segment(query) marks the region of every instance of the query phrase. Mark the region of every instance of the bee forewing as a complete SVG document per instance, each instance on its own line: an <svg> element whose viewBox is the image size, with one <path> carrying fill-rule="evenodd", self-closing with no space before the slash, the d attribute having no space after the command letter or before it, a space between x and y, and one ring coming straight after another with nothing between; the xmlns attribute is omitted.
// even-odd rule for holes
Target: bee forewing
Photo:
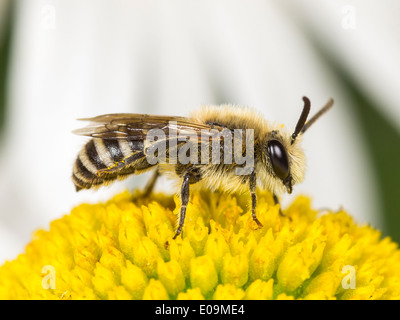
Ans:
<svg viewBox="0 0 400 320"><path fill-rule="evenodd" d="M151 129L162 129L167 137L169 137L170 133L183 136L195 136L200 137L200 131L204 135L212 135L209 130L213 127L206 124L196 122L191 119L183 117L150 115L146 114L107 114L89 118L77 119L90 122L86 127L74 130L73 133L78 135L89 136L94 138L113 139L144 140Z"/></svg>

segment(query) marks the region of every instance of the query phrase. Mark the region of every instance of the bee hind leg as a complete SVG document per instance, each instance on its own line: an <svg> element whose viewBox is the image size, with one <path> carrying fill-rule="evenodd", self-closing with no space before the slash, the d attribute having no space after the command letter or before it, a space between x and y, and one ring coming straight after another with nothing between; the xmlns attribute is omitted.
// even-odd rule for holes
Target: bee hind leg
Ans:
<svg viewBox="0 0 400 320"><path fill-rule="evenodd" d="M151 193L153 190L156 183L157 179L160 175L158 168L156 168L153 173L150 179L147 183L144 189L142 197L148 197Z"/></svg>

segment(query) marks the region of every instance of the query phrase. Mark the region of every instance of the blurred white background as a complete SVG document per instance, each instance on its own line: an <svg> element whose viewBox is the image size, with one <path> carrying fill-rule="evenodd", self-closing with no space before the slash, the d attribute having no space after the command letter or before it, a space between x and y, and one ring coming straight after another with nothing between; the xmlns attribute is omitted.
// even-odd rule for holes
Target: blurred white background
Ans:
<svg viewBox="0 0 400 320"><path fill-rule="evenodd" d="M283 197L284 207L298 194L309 194L315 207L345 208L361 223L368 222L380 228L384 227L379 215L380 203L376 196L374 174L350 106L353 102L347 96L340 83L317 53L309 37L299 25L313 31L333 55L338 56L350 73L380 105L385 116L399 128L400 124L400 92L396 87L400 82L400 69L394 69L400 56L400 44L398 40L400 3L394 0L378 1L271 1L251 0L201 1L21 0L16 2L9 74L7 119L0 151L0 264L5 260L15 258L30 240L34 231L40 228L48 229L50 221L68 213L74 205L84 202L105 201L124 188L143 187L147 177L137 176L98 191L84 191L76 193L70 177L73 163L82 145L87 141L84 137L74 136L71 131L85 124L74 119L107 113L128 112L184 115L204 104L230 103L254 107L265 115L266 119L294 127L301 111L303 94L311 98L313 114L331 97L335 99L334 108L314 125L303 138L307 159L307 173L305 182L294 187L294 195ZM156 188L169 192L168 181L163 180Z"/></svg>

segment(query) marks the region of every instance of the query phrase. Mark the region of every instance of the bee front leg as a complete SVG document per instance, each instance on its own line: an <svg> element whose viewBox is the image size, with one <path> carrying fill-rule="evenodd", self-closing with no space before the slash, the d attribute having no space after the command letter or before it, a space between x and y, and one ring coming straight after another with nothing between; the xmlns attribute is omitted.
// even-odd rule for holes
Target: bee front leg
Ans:
<svg viewBox="0 0 400 320"><path fill-rule="evenodd" d="M275 205L278 204L280 204L278 197L274 194L273 193L273 197ZM279 214L284 217L287 215L283 214L283 213L280 205L279 210Z"/></svg>
<svg viewBox="0 0 400 320"><path fill-rule="evenodd" d="M256 175L254 170L250 176L249 184L252 202L252 217L253 219L257 224L259 228L262 228L263 226L256 216L256 206L257 200L255 190L256 192Z"/></svg>
<svg viewBox="0 0 400 320"><path fill-rule="evenodd" d="M177 229L176 233L172 239L176 239L177 236L181 234L181 233L185 218L186 210L189 200L189 183L191 175L189 174L185 174L183 178L183 182L181 188L181 210L179 222L179 225Z"/></svg>

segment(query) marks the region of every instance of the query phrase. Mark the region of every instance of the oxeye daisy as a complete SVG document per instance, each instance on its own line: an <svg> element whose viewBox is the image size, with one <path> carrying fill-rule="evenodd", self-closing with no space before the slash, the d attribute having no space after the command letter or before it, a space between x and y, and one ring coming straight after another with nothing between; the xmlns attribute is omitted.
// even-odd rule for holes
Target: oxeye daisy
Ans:
<svg viewBox="0 0 400 320"><path fill-rule="evenodd" d="M38 230L23 254L0 267L0 299L266 299L400 299L400 249L389 237L382 238L381 232L367 225L360 226L344 211L322 213L312 208L309 197L299 196L285 211L286 216L281 216L271 194L267 192L258 192L258 217L264 227L259 228L252 218L247 196L197 191L192 194L182 235L173 240L180 203L178 197L156 194L145 200L140 198L140 191L134 194L124 192L105 203L79 205L68 214L50 224L49 230Z"/></svg>

